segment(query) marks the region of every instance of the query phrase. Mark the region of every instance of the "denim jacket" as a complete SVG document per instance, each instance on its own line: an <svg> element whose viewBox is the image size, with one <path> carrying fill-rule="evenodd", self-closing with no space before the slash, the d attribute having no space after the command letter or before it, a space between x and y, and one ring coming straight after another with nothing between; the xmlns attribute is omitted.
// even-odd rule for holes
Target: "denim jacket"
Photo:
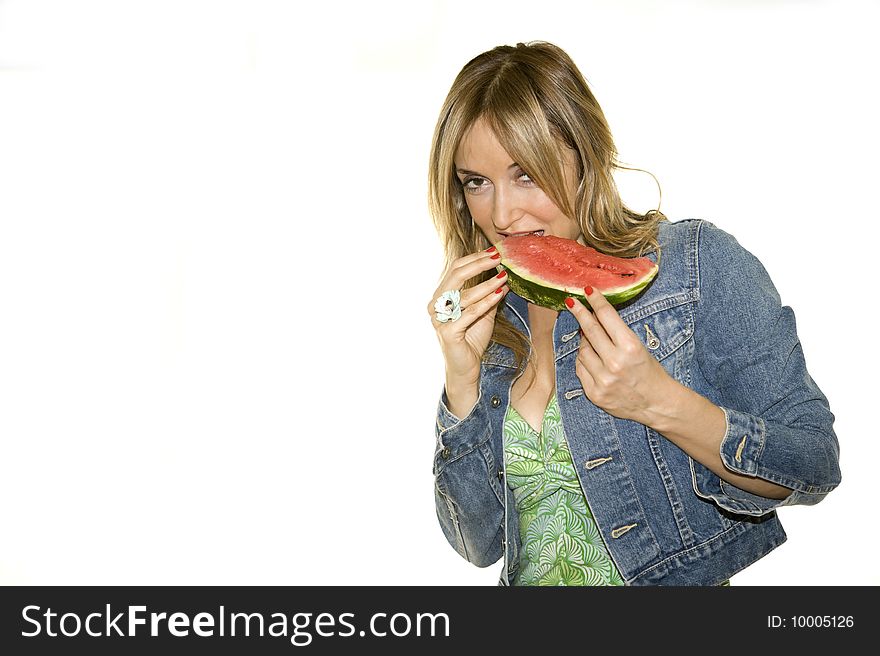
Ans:
<svg viewBox="0 0 880 656"><path fill-rule="evenodd" d="M724 411L727 429L720 448L721 461L732 471L790 487L794 492L780 500L758 496L728 483L649 427L605 413L587 399L575 371L580 328L572 313L560 311L554 329L556 392L565 434L580 483L607 548L626 585L717 585L787 540L775 509L780 506L816 504L840 483L839 447L828 402L807 371L791 308L784 305L762 264L730 235L707 221L660 222L661 267L646 291L615 309L672 378L709 399ZM517 509L506 481L502 431L515 372L513 352L492 341L482 359L479 398L467 416L459 419L449 411L445 388L438 405L434 462L436 512L446 539L463 558L482 568L505 558L498 585L509 585L518 571L521 547ZM522 333L529 335L527 301L509 291L500 309Z"/></svg>

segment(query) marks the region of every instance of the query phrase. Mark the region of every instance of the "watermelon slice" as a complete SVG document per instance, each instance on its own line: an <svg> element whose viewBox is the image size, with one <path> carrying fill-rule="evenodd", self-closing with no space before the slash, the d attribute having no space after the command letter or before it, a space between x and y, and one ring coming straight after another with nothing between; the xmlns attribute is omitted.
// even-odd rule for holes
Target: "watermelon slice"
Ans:
<svg viewBox="0 0 880 656"><path fill-rule="evenodd" d="M523 298L535 304L555 310L567 309L564 303L566 297L573 296L589 307L583 288L588 285L601 292L611 304L618 304L635 296L643 290L658 272L658 266L647 257L633 258L621 258L603 254L576 241L553 236L530 235L508 236L495 246L501 255L499 270L507 269L509 288Z"/></svg>

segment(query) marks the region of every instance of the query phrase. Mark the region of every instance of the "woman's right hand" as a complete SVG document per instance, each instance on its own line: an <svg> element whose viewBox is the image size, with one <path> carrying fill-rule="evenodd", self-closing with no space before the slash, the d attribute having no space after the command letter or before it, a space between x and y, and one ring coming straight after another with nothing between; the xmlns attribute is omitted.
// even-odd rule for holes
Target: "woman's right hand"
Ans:
<svg viewBox="0 0 880 656"><path fill-rule="evenodd" d="M501 256L493 249L465 256L454 261L447 271L428 305L428 310L439 340L445 361L447 381L478 386L482 356L488 346L493 330L498 304L509 288L505 284L507 277L506 271L469 289L461 289L466 281L497 266ZM441 294L450 290L461 290L461 316L455 321L440 322L436 319L434 305Z"/></svg>

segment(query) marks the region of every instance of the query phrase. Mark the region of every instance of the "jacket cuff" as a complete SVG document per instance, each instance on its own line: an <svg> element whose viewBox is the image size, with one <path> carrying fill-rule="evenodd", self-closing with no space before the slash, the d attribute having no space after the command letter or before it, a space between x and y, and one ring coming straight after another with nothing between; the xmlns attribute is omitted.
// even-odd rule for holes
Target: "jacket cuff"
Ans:
<svg viewBox="0 0 880 656"><path fill-rule="evenodd" d="M795 491L783 499L776 499L759 496L742 489L724 480L700 463L690 459L691 464L694 490L697 495L715 501L719 507L734 513L758 516L770 513L777 507L804 503L799 492ZM720 457L725 466L738 473L755 477L759 467L759 460L764 447L766 436L766 426L761 418L745 413L722 407L726 421L726 432L720 446Z"/></svg>
<svg viewBox="0 0 880 656"><path fill-rule="evenodd" d="M459 424L462 420L454 414L448 409L448 397L444 386L438 407L437 418L437 427L438 435L445 432ZM469 415L465 419L469 418L479 404L482 397L482 389L480 387L477 400Z"/></svg>
<svg viewBox="0 0 880 656"><path fill-rule="evenodd" d="M757 475L759 460L764 447L766 436L766 427L763 419L749 414L722 407L726 421L726 432L720 447L720 457L725 466L735 472L753 477Z"/></svg>
<svg viewBox="0 0 880 656"><path fill-rule="evenodd" d="M447 464L472 451L486 439L490 430L488 417L482 403L482 389L480 389L477 400L467 416L460 419L448 409L448 398L444 387L438 406L437 417L435 429L436 439L434 472L438 475Z"/></svg>
<svg viewBox="0 0 880 656"><path fill-rule="evenodd" d="M794 491L784 499L773 499L759 496L741 489L722 479L700 463L689 458L691 465L694 491L700 497L713 500L718 506L732 513L756 516L768 514L780 506L804 503L798 500L799 493Z"/></svg>

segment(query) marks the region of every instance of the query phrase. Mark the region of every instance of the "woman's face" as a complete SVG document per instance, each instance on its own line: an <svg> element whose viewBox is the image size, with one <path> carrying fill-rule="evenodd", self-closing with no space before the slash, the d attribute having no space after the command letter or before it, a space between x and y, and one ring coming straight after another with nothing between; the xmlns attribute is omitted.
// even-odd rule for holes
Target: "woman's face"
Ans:
<svg viewBox="0 0 880 656"><path fill-rule="evenodd" d="M457 150L454 159L457 175L462 184L467 206L474 221L491 243L497 243L506 236L542 231L544 235L551 235L583 242L580 227L574 220L563 214L556 204L538 187L501 146L488 124L479 118L466 133ZM564 165L568 185L574 184L574 156L567 149L560 147L566 159Z"/></svg>

